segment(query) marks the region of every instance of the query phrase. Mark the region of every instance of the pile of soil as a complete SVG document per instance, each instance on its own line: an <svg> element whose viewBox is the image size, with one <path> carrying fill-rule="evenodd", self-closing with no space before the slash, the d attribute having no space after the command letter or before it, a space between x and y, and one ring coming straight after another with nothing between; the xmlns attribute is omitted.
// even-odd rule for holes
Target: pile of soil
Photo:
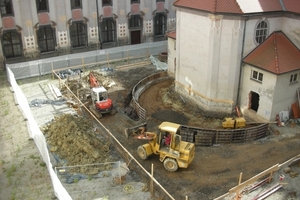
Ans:
<svg viewBox="0 0 300 200"><path fill-rule="evenodd" d="M113 158L109 156L109 150L110 142L103 137L102 137L94 130L91 122L84 118L79 116L75 116L71 114L64 114L60 116L56 116L52 122L45 126L41 128L41 129L45 136L50 151L57 156L62 160L66 162L63 164L68 166L79 165L84 165L89 164L109 162L113 162Z"/></svg>

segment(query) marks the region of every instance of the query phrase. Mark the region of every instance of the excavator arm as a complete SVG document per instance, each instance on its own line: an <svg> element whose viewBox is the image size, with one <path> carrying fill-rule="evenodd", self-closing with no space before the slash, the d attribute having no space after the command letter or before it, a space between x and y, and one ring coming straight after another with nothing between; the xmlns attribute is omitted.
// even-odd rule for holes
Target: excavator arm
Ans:
<svg viewBox="0 0 300 200"><path fill-rule="evenodd" d="M91 88L95 87L99 87L99 84L95 76L90 72L89 75L90 86Z"/></svg>

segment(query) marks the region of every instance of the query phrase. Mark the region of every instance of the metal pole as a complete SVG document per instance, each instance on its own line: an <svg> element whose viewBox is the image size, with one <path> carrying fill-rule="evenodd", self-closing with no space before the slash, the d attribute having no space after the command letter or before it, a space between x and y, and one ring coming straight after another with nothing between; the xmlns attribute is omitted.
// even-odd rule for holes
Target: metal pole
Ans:
<svg viewBox="0 0 300 200"><path fill-rule="evenodd" d="M98 39L100 48L101 50L101 44L100 35L99 20L99 11L98 4L98 0L96 0L96 4L97 16L97 25Z"/></svg>

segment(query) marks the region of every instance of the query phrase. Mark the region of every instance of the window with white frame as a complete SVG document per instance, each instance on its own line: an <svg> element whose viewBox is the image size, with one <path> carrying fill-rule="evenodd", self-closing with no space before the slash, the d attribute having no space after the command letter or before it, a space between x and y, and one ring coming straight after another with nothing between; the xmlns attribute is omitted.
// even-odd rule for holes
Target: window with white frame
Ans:
<svg viewBox="0 0 300 200"><path fill-rule="evenodd" d="M292 74L290 77L290 83L294 83L298 82L298 74Z"/></svg>
<svg viewBox="0 0 300 200"><path fill-rule="evenodd" d="M268 34L268 25L266 21L260 21L262 22L258 23L257 27L256 27L255 40L258 44L260 44L265 41L266 38Z"/></svg>
<svg viewBox="0 0 300 200"><path fill-rule="evenodd" d="M251 75L251 79L261 82L263 81L263 74L257 71L253 70L252 69Z"/></svg>

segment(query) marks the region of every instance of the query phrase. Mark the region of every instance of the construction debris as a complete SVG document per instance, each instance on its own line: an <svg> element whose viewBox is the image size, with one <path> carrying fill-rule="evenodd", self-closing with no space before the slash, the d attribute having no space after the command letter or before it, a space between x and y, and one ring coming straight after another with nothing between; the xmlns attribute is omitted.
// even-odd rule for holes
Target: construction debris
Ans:
<svg viewBox="0 0 300 200"><path fill-rule="evenodd" d="M294 178L298 176L300 174L297 172L290 171L292 172L289 173L290 177Z"/></svg>

